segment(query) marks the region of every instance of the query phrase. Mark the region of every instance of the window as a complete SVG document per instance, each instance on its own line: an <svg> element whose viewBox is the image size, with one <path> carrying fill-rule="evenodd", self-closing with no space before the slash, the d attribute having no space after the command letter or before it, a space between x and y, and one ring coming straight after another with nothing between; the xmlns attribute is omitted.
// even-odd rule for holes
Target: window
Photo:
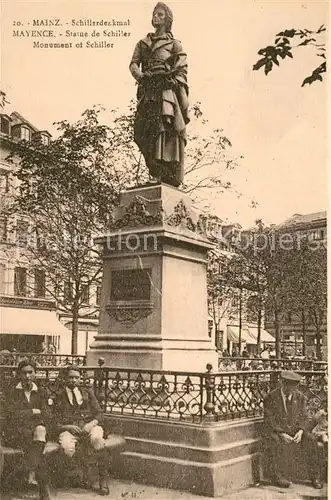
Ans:
<svg viewBox="0 0 331 500"><path fill-rule="evenodd" d="M19 296L26 296L27 280L27 272L26 268L18 267L16 267L14 271L14 295Z"/></svg>
<svg viewBox="0 0 331 500"><path fill-rule="evenodd" d="M292 313L290 312L288 312L287 317L287 321L290 325L292 322Z"/></svg>
<svg viewBox="0 0 331 500"><path fill-rule="evenodd" d="M4 116L1 116L1 132L7 135L10 135L10 119Z"/></svg>
<svg viewBox="0 0 331 500"><path fill-rule="evenodd" d="M47 146L48 144L49 146L50 138L50 137L47 132L42 132L38 131L34 133L33 132L32 139L35 142L37 142Z"/></svg>
<svg viewBox="0 0 331 500"><path fill-rule="evenodd" d="M98 305L99 306L101 302L101 286L97 286L96 289L96 305Z"/></svg>
<svg viewBox="0 0 331 500"><path fill-rule="evenodd" d="M213 320L208 320L208 336L210 337L212 336L213 326Z"/></svg>
<svg viewBox="0 0 331 500"><path fill-rule="evenodd" d="M35 285L35 290L34 288L36 298L44 298L45 296L45 271L37 269L36 269L34 273Z"/></svg>
<svg viewBox="0 0 331 500"><path fill-rule="evenodd" d="M5 266L4 264L0 264L0 293L2 293L2 294L6 292L5 281Z"/></svg>
<svg viewBox="0 0 331 500"><path fill-rule="evenodd" d="M27 246L28 242L28 237L29 223L26 221L22 220L18 220L17 222L16 231L16 241L19 246Z"/></svg>
<svg viewBox="0 0 331 500"><path fill-rule="evenodd" d="M73 298L73 287L71 282L69 281L65 283L64 284L64 302L67 304L71 303Z"/></svg>
<svg viewBox="0 0 331 500"><path fill-rule="evenodd" d="M23 140L30 141L31 139L31 133L30 129L24 126L22 126L21 129L21 139Z"/></svg>
<svg viewBox="0 0 331 500"><path fill-rule="evenodd" d="M81 286L81 292L82 304L84 304L88 305L89 303L89 285L85 284Z"/></svg>
<svg viewBox="0 0 331 500"><path fill-rule="evenodd" d="M7 172L2 171L0 174L0 189L1 193L8 193L10 188L9 179L9 173Z"/></svg>
<svg viewBox="0 0 331 500"><path fill-rule="evenodd" d="M48 145L49 143L49 136L45 134L41 134L40 136L42 144L44 145Z"/></svg>
<svg viewBox="0 0 331 500"><path fill-rule="evenodd" d="M8 221L6 217L0 217L0 242L5 242L7 241L8 229Z"/></svg>
<svg viewBox="0 0 331 500"><path fill-rule="evenodd" d="M325 230L323 229L321 230L320 231L320 238L323 239L325 238Z"/></svg>
<svg viewBox="0 0 331 500"><path fill-rule="evenodd" d="M223 344L224 332L223 330L217 330L216 335L215 341L216 347L219 350L223 348Z"/></svg>
<svg viewBox="0 0 331 500"><path fill-rule="evenodd" d="M312 240L319 240L320 238L320 231L318 230L314 230L309 233L309 239Z"/></svg>

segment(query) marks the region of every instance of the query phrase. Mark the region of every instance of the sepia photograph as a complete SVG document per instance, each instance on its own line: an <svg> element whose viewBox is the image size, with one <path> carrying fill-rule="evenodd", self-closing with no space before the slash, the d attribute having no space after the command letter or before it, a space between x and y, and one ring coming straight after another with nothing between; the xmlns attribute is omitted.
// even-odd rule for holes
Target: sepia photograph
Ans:
<svg viewBox="0 0 331 500"><path fill-rule="evenodd" d="M0 492L2 500L95 500L103 496L115 500L328 500L327 210L328 206L328 92L330 85L327 69L330 10L329 0L139 0L1 0L0 169Z"/></svg>

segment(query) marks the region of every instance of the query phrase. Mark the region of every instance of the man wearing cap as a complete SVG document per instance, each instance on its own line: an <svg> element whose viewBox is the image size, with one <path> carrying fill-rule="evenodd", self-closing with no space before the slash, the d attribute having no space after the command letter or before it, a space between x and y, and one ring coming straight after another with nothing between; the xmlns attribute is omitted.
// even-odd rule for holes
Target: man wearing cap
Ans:
<svg viewBox="0 0 331 500"><path fill-rule="evenodd" d="M301 380L301 376L293 371L283 370L280 375L280 382L279 387L269 393L264 400L264 419L266 439L266 443L269 454L272 480L274 484L280 487L287 488L292 484L285 476L287 472L286 465L289 452L297 454L304 451L301 445L306 445L308 441L308 437L305 432L308 421L308 417L306 411L306 397L298 390L298 386ZM320 482L315 477L311 477L312 483L315 488L321 488ZM313 469L310 463L308 464L312 472Z"/></svg>

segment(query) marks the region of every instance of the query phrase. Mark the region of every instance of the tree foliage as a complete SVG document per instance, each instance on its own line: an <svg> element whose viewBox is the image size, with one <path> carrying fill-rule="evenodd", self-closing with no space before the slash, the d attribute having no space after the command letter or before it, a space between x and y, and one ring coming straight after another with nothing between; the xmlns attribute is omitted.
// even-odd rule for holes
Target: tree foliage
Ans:
<svg viewBox="0 0 331 500"><path fill-rule="evenodd" d="M253 313L257 321L258 333L257 345L260 349L262 321L264 316L274 325L276 349L276 354L280 358L281 350L282 329L287 323L287 316L289 312L296 316L305 338L308 324L313 325L315 332L317 358L322 359L321 344L322 328L326 325L327 303L327 253L323 242L310 240L308 236L304 237L293 229L275 228L265 226L262 221L256 221L256 225L251 230L242 233L238 240L227 242L232 249L230 257L225 260L225 265L221 265L225 257L221 252L218 257L220 264L218 269L216 265L210 266L208 273L210 285L214 287L210 292L211 299L215 300L219 296L224 303L237 292L244 293L246 306L249 312Z"/></svg>
<svg viewBox="0 0 331 500"><path fill-rule="evenodd" d="M84 309L86 287L96 286L100 281L101 261L99 253L93 242L93 236L104 230L107 225L111 223L113 210L118 200L120 190L122 186L116 169L109 160L112 154L113 142L112 129L99 123L99 111L95 109L84 112L81 119L73 124L63 121L57 124L59 136L46 146L41 142L11 141L11 160L19 159L18 165L14 172L19 182L16 194L11 209L12 213L29 219L33 232L28 249L34 266L44 269L47 274L47 290L56 300L60 311L66 311L72 315L72 353L77 353L78 319Z"/></svg>
<svg viewBox="0 0 331 500"><path fill-rule="evenodd" d="M231 285L230 272L230 264L231 256L214 248L208 253L207 276L208 310L210 316L213 320L215 335L218 330L222 319L232 313L234 308L233 301L236 295L235 288Z"/></svg>
<svg viewBox="0 0 331 500"><path fill-rule="evenodd" d="M279 66L281 60L294 57L294 49L301 47L314 47L316 51L316 56L321 58L322 60L309 76L305 77L301 86L309 85L317 81L323 81L323 75L326 71L326 46L324 36L327 28L323 25L316 31L312 31L307 29L288 29L281 32L276 35L273 45L269 45L259 50L258 55L262 56L253 66L253 70L258 70L263 69L266 76L272 71L275 65Z"/></svg>
<svg viewBox="0 0 331 500"><path fill-rule="evenodd" d="M320 343L322 327L326 319L326 296L327 292L326 277L326 248L319 242L312 242L308 236L304 237L294 230L276 229L264 226L259 222L248 245L242 245L243 250L238 253L245 259L247 272L244 286L259 298L258 302L263 310L266 309L267 313L273 320L276 338L276 354L280 356L281 329L286 323L286 313L290 311L298 315L302 324L302 314L304 314L304 321L309 317L315 328L317 343L317 357L321 357Z"/></svg>
<svg viewBox="0 0 331 500"><path fill-rule="evenodd" d="M296 246L296 250L292 253L292 264L288 278L289 287L287 297L286 310L295 317L300 324L303 335L303 344L305 348L308 325L312 325L315 331L316 341L316 353L319 360L322 354L321 347L321 334L322 327L326 325L327 305L327 251L325 245L318 241L312 242L307 238L301 238Z"/></svg>

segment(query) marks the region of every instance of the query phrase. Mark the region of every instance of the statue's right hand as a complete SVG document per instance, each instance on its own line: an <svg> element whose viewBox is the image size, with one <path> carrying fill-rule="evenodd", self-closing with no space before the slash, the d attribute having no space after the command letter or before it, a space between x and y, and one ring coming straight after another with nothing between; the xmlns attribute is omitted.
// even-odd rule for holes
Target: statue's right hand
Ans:
<svg viewBox="0 0 331 500"><path fill-rule="evenodd" d="M148 78L152 77L152 72L148 70L144 72L142 76L142 78Z"/></svg>

